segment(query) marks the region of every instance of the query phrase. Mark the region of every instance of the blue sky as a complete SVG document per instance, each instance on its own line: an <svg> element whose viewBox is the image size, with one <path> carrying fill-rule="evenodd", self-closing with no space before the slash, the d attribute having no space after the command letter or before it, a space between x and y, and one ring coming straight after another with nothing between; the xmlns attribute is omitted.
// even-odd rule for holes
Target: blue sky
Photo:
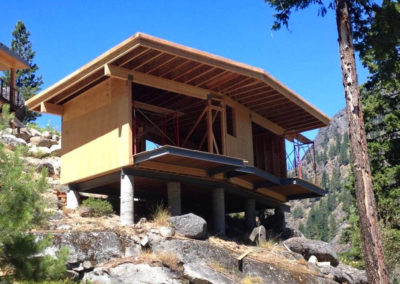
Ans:
<svg viewBox="0 0 400 284"><path fill-rule="evenodd" d="M179 1L106 1L102 0L90 1L47 1L43 0L31 1L26 0L14 1L0 0L0 4L7 13L2 13L0 20L0 42L9 45L11 40L11 33L17 21L22 19L31 33L31 39L36 55L35 61L39 66L39 71L44 81L43 90L107 50L137 32L142 32L262 68L302 96L325 113L331 117L345 105L341 74L334 14L331 9L324 18L317 16L317 7L295 13L290 22L290 30L271 31L273 10L261 0ZM42 125L50 124L59 128L60 121L58 117L43 115L38 122ZM360 84L366 80L367 72L360 65L358 69Z"/></svg>

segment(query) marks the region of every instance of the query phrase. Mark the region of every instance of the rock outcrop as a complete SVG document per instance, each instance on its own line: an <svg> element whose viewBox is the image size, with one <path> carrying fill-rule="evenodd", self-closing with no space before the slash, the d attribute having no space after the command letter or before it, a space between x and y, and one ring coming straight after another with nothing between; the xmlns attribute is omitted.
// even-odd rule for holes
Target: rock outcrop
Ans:
<svg viewBox="0 0 400 284"><path fill-rule="evenodd" d="M202 218L194 214L190 213L184 215L168 218L169 222L174 226L177 232L183 236L190 238L199 239L205 239L207 235L207 222Z"/></svg>
<svg viewBox="0 0 400 284"><path fill-rule="evenodd" d="M284 241L284 245L292 251L303 255L307 261L311 256L315 256L319 262L324 261L329 261L333 266L337 266L339 264L339 260L337 255L332 246L328 243L322 241L305 239L307 238L294 237Z"/></svg>

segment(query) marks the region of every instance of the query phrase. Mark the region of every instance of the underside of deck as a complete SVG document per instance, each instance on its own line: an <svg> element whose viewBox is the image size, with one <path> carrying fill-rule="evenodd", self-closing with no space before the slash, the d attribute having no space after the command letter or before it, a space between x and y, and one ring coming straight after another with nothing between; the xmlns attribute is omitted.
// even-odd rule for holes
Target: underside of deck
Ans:
<svg viewBox="0 0 400 284"><path fill-rule="evenodd" d="M317 186L297 178L286 178L282 179L252 166L247 166L244 160L236 158L171 146L165 146L152 150L143 152L135 155L133 166L123 168L121 173L135 176L135 192L139 192L138 196L145 198L165 195L164 183L172 181L181 182L182 188L183 200L186 196L191 208L195 203L209 202L209 191L215 188L224 188L227 194L226 202L227 212L238 212L242 208L243 199L252 198L261 206L265 208L277 208L290 209L284 203L289 200L324 196L325 191ZM91 191L95 189L98 192L112 195L111 188L119 188L120 171L76 184L76 188L80 191Z"/></svg>

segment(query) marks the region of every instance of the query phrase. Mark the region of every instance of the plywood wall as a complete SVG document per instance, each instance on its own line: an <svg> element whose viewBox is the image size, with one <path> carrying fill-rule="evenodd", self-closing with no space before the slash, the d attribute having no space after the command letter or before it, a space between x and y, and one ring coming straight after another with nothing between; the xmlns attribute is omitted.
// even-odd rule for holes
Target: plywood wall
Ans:
<svg viewBox="0 0 400 284"><path fill-rule="evenodd" d="M64 105L64 112L62 120L62 152L61 161L62 165L61 180L62 184L79 181L95 176L100 175L130 164L132 155L131 146L132 136L131 127L132 123L131 106L131 93L130 82L116 79L108 79L99 84L65 104Z"/></svg>
<svg viewBox="0 0 400 284"><path fill-rule="evenodd" d="M248 111L239 104L229 100L225 103L231 107L232 107L234 114L234 123L236 135L234 136L227 134L226 141L226 154L229 156L240 158L248 161L249 165L253 165L253 158L252 129L250 116Z"/></svg>

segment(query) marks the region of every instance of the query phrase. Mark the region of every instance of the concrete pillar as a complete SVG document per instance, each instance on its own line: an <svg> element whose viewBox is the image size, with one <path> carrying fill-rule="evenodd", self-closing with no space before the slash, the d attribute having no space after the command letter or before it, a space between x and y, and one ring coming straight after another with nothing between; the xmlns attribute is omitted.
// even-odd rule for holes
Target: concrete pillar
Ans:
<svg viewBox="0 0 400 284"><path fill-rule="evenodd" d="M283 209L279 207L280 208L275 208L274 217L274 224L275 222L274 228L275 232L280 233L281 233L285 231L286 224L285 219L285 214Z"/></svg>
<svg viewBox="0 0 400 284"><path fill-rule="evenodd" d="M79 207L79 203L80 197L79 199L79 194L74 185L70 184L68 184L67 195L67 201L66 208L71 209L75 209Z"/></svg>
<svg viewBox="0 0 400 284"><path fill-rule="evenodd" d="M122 226L129 225L134 225L134 178L133 176L122 173L121 177L120 188L120 222Z"/></svg>
<svg viewBox="0 0 400 284"><path fill-rule="evenodd" d="M254 199L246 199L245 202L245 223L247 228L249 229L253 229L255 226L255 219L256 203Z"/></svg>
<svg viewBox="0 0 400 284"><path fill-rule="evenodd" d="M212 193L213 212L213 216L214 228L215 234L221 235L225 235L225 206L224 189L222 188L215 188Z"/></svg>
<svg viewBox="0 0 400 284"><path fill-rule="evenodd" d="M168 205L170 212L172 216L177 216L181 215L181 186L180 182L168 182L167 184L168 198Z"/></svg>

